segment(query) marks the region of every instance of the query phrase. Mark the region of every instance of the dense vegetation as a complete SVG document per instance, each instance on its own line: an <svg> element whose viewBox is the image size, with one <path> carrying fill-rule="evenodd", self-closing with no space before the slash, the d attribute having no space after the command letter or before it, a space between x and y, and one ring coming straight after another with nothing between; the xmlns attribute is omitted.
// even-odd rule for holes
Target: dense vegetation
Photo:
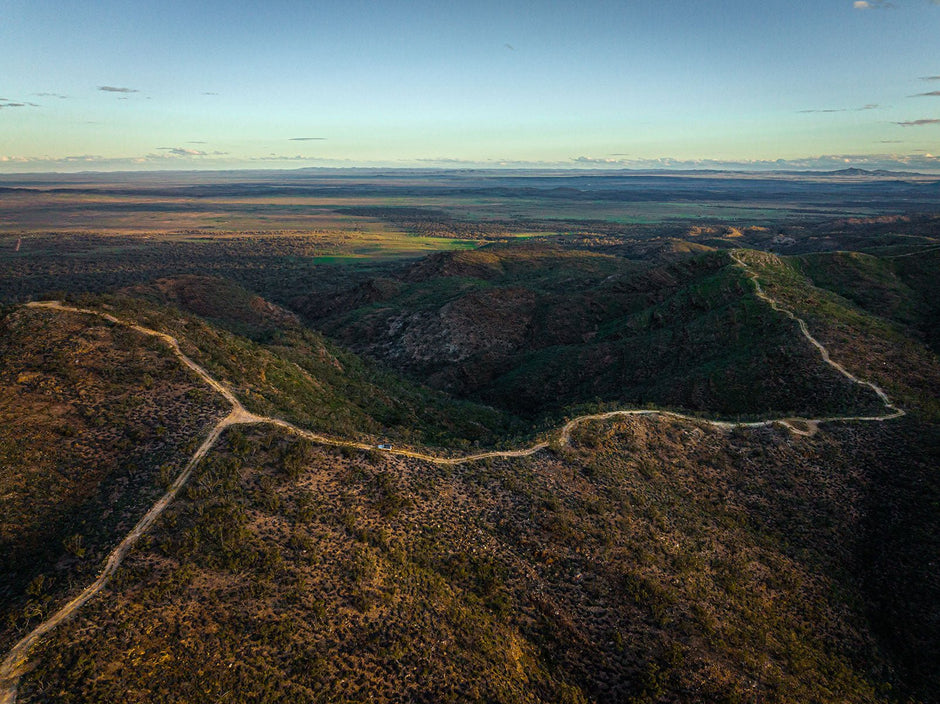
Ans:
<svg viewBox="0 0 940 704"><path fill-rule="evenodd" d="M924 342L936 353L940 353L940 278L936 274L940 261L940 247L921 252L883 257L854 252L832 252L800 257L792 263L816 285L839 294L867 312L894 322Z"/></svg>
<svg viewBox="0 0 940 704"><path fill-rule="evenodd" d="M800 262L795 266L775 256L764 253L748 252L746 259L770 295L805 319L814 333L836 358L859 376L882 385L905 406L915 408L935 420L940 419L940 401L936 392L940 387L940 359L925 343L927 335L923 327L925 320L934 315L932 307L936 303L925 304L919 295L913 295L893 313L887 314L881 303L872 303L885 297L876 284L866 286L867 293L862 296L856 284L849 285L840 284L841 277L824 276L810 268L810 275L815 275L821 286L800 273ZM890 271L895 260L877 260L881 271ZM853 265L851 278L857 281L865 276ZM913 325L903 323L904 315L914 315ZM848 256L849 261L858 261L857 257ZM935 279L928 286L936 287Z"/></svg>

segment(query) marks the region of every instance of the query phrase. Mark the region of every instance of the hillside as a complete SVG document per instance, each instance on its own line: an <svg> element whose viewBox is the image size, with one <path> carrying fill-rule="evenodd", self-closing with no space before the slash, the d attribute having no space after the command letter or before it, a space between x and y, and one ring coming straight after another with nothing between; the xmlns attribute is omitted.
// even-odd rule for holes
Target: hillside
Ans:
<svg viewBox="0 0 940 704"><path fill-rule="evenodd" d="M328 434L377 442L387 439L460 448L504 442L527 428L509 414L482 405L458 400L395 375L340 348L321 335L301 325L292 314L253 295L230 281L207 277L188 277L181 279L162 279L149 285L132 287L116 295L81 299L91 307L106 305L116 314L179 337L184 352L235 391L250 411L283 418ZM225 302L212 308L212 321L192 314L209 310L215 301Z"/></svg>
<svg viewBox="0 0 940 704"><path fill-rule="evenodd" d="M708 253L661 265L641 265L613 256L528 245L435 255L403 270L397 277L370 281L328 299L298 300L295 305L312 323L348 346L439 388L532 417L557 416L567 407L592 402L673 407L725 416L780 415L874 411L881 405L875 396L851 384L821 362L815 349L794 333L794 323L756 298L743 270L725 253Z"/></svg>
<svg viewBox="0 0 940 704"><path fill-rule="evenodd" d="M9 306L0 312L0 553L4 555L0 581L0 637L6 642L45 615L66 594L94 577L103 556L166 488L210 426L224 414L222 400L184 368L164 343L94 316ZM83 297L82 305L177 334L183 350L235 389L251 408L334 436L363 439L372 444L392 440L446 445L451 450L508 440L520 426L512 418L488 408L453 400L380 371L297 325L295 317L229 283L215 279L186 279L179 281L162 280L133 291L155 300L163 296L201 310L216 301L217 322L269 340L265 346L180 311L128 296Z"/></svg>
<svg viewBox="0 0 940 704"><path fill-rule="evenodd" d="M121 293L162 305L169 305L195 314L210 322L219 324L231 331L256 340L270 339L276 332L285 328L298 328L299 321L295 315L228 280L216 277L188 275L169 278L162 278L146 284L140 284L123 289Z"/></svg>
<svg viewBox="0 0 940 704"><path fill-rule="evenodd" d="M103 555L165 488L196 441L223 412L221 401L181 367L167 348L137 333L98 320L20 308L0 310L0 606L0 639L4 642L46 613L65 590L92 579Z"/></svg>
<svg viewBox="0 0 940 704"><path fill-rule="evenodd" d="M940 261L940 247L912 254L877 256L853 252L835 252L799 257L792 263L817 286L833 291L868 312L898 324L921 339L936 353L940 354L940 279L935 275Z"/></svg>
<svg viewBox="0 0 940 704"><path fill-rule="evenodd" d="M821 266L806 267L806 259L794 262L765 253L747 251L744 258L752 271L756 273L768 294L805 320L816 337L840 360L862 377L881 385L904 405L918 410L935 420L940 419L940 360L927 344L926 321L930 319L933 303L925 304L929 289L913 294L905 292L914 290L890 272L891 262L879 263L863 256L835 255L850 262L832 268L843 269L842 273L823 275ZM834 259L830 256L822 260L832 266ZM928 282L936 287L936 277ZM809 277L800 272L808 268ZM879 281L887 281L889 285L878 285Z"/></svg>
<svg viewBox="0 0 940 704"><path fill-rule="evenodd" d="M228 692L267 702L361 701L640 702L706 701L839 702L904 701L909 693L931 702L936 686L936 564L925 559L937 546L937 432L907 421L889 426L842 427L796 443L782 430L727 432L661 419L636 419L583 429L563 454L446 468L412 460L344 455L266 430L232 430L147 543L136 550L107 593L55 633L37 652L35 672L23 679L19 701L216 702ZM285 471L288 457L301 458L300 471Z"/></svg>

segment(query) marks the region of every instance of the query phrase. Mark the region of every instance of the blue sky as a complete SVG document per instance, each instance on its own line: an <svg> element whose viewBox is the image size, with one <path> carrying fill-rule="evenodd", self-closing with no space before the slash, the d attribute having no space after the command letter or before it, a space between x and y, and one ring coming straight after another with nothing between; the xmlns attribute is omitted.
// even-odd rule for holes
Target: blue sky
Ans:
<svg viewBox="0 0 940 704"><path fill-rule="evenodd" d="M456 166L836 168L850 166L940 170L940 0L690 1L685 0L405 2L249 2L208 0L181 2L0 0L0 171L327 166Z"/></svg>

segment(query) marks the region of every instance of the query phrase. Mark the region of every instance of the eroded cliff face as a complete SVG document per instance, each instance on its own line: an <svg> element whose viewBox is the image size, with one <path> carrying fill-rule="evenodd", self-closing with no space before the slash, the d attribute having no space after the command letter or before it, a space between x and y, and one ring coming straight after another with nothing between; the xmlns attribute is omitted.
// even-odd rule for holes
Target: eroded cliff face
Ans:
<svg viewBox="0 0 940 704"><path fill-rule="evenodd" d="M536 300L534 292L519 288L477 291L446 304L436 311L423 311L392 316L388 321L383 340L379 347L385 357L407 364L431 364L462 361L476 357L495 359L516 351L522 347L531 332Z"/></svg>

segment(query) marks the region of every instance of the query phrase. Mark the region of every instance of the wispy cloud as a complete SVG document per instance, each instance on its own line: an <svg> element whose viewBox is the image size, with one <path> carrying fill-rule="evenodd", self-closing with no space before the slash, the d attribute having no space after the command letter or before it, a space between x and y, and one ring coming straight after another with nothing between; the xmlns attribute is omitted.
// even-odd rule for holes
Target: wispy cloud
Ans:
<svg viewBox="0 0 940 704"><path fill-rule="evenodd" d="M323 166L341 167L364 166L395 166L389 162L370 164L363 164L347 159L316 158L299 155L284 155L273 153L263 156L235 157L226 152L218 151L211 152L177 147L161 147L151 153L134 156L107 156L92 154L71 155L62 157L42 156L0 155L0 172L23 171L36 172L97 170L110 171L149 169L200 169L239 168L264 163L276 168L279 162L286 167Z"/></svg>
<svg viewBox="0 0 940 704"><path fill-rule="evenodd" d="M504 48L511 51L515 51L515 47L512 45L508 43L504 43Z"/></svg>
<svg viewBox="0 0 940 704"><path fill-rule="evenodd" d="M289 141L323 141L327 138L321 137L296 137L294 138L289 138L288 142Z"/></svg>
<svg viewBox="0 0 940 704"><path fill-rule="evenodd" d="M59 157L31 157L0 155L0 166L12 166L18 169L25 169L30 171L43 170L63 170L67 171L86 170L90 168L109 169L123 169L139 167L153 161L152 157L137 157L117 158L88 154ZM151 155L155 158L160 155Z"/></svg>
<svg viewBox="0 0 940 704"><path fill-rule="evenodd" d="M907 121L895 122L895 124L905 127L916 126L920 126L936 124L940 124L940 119L936 118L931 118L929 119L919 119L911 121Z"/></svg>
<svg viewBox="0 0 940 704"><path fill-rule="evenodd" d="M748 173L791 171L837 171L853 167L869 170L912 171L940 175L940 157L931 153L883 153L840 155L818 155L795 159L736 160L657 158L621 158L581 156L559 161L539 161L508 159L488 159L474 160L442 156L377 162L366 162L344 159L270 153L266 155L236 157L220 152L202 152L175 147L166 147L153 153L136 156L113 157L89 154L61 157L40 156L35 157L0 155L0 172L101 171L124 170L251 168L301 168L306 167L357 168L392 168L396 167L514 169L613 169L690 171L695 170L731 171Z"/></svg>
<svg viewBox="0 0 940 704"><path fill-rule="evenodd" d="M140 92L139 90L125 87L121 87L111 86L106 85L104 86L98 86L98 90L103 92L128 94L131 93L136 93Z"/></svg>
<svg viewBox="0 0 940 704"><path fill-rule="evenodd" d="M163 151L169 154L180 156L207 156L206 152L198 150L178 147L157 147L157 151Z"/></svg>
<svg viewBox="0 0 940 704"><path fill-rule="evenodd" d="M191 144L207 144L207 142L205 141L198 141L192 140L194 141L189 141L186 143Z"/></svg>
<svg viewBox="0 0 940 704"><path fill-rule="evenodd" d="M61 99L69 99L71 96L56 93L52 92L40 92L32 94L39 97L49 97Z"/></svg>
<svg viewBox="0 0 940 704"><path fill-rule="evenodd" d="M158 147L157 150L165 152L168 155L187 157L223 156L228 154L226 152L216 151L212 152L208 152L195 149L190 149L179 147Z"/></svg>
<svg viewBox="0 0 940 704"><path fill-rule="evenodd" d="M853 3L853 8L857 10L880 9L892 9L896 7L894 3L887 0L855 0Z"/></svg>
<svg viewBox="0 0 940 704"><path fill-rule="evenodd" d="M0 162L5 163L24 163L59 162L67 163L72 162L100 160L104 157L92 155L86 155L59 157L55 158L49 157L27 157L0 155Z"/></svg>
<svg viewBox="0 0 940 704"><path fill-rule="evenodd" d="M493 168L541 169L548 168L570 168L572 160L564 161L526 160L506 158L492 159L468 159L438 156L431 158L419 158L408 160L400 159L392 166L406 167L410 165L419 164L423 166L436 166L445 168L454 167Z"/></svg>
<svg viewBox="0 0 940 704"><path fill-rule="evenodd" d="M101 170L122 170L148 168L217 168L221 166L229 167L236 163L223 152L203 153L199 155L178 152L175 147L161 153L153 153L137 156L116 157L93 154L72 155L61 157L40 156L34 157L7 155L0 155L0 168L6 172L12 169L32 171L70 171L94 169Z"/></svg>
<svg viewBox="0 0 940 704"><path fill-rule="evenodd" d="M6 99L0 99L0 109L5 108L33 107L40 107L36 104L31 102L25 102L9 101Z"/></svg>
<svg viewBox="0 0 940 704"><path fill-rule="evenodd" d="M216 92L215 92L202 92L201 95L210 96L216 96L220 94Z"/></svg>
<svg viewBox="0 0 940 704"><path fill-rule="evenodd" d="M855 108L841 108L819 109L807 109L796 111L801 114L818 113L830 113L853 112L857 112L878 109L882 106L878 104L867 104L863 106Z"/></svg>
<svg viewBox="0 0 940 704"><path fill-rule="evenodd" d="M474 165L479 162L472 160L448 157L428 157L424 158L419 158L414 161L424 164L451 165Z"/></svg>
<svg viewBox="0 0 940 704"><path fill-rule="evenodd" d="M664 169L681 170L781 171L831 171L849 168L861 168L869 170L917 171L940 173L940 157L929 153L897 154L819 155L793 159L761 160L676 159L667 157L652 159L624 159L616 160L583 156L571 159L571 163L582 166L597 168L616 168L650 170Z"/></svg>
<svg viewBox="0 0 940 704"><path fill-rule="evenodd" d="M575 163L583 164L602 165L622 165L629 160L621 158L599 157L591 157L581 156L573 159Z"/></svg>
<svg viewBox="0 0 940 704"><path fill-rule="evenodd" d="M908 97L920 97L935 96L940 97L940 90L931 91L922 93L915 94Z"/></svg>
<svg viewBox="0 0 940 704"><path fill-rule="evenodd" d="M322 161L314 157L310 157L299 155L300 154L291 156L287 155L281 155L273 153L268 155L255 157L250 157L250 161Z"/></svg>
<svg viewBox="0 0 940 704"><path fill-rule="evenodd" d="M940 81L940 75L936 75L934 76L928 76L920 77L920 80L929 81Z"/></svg>

